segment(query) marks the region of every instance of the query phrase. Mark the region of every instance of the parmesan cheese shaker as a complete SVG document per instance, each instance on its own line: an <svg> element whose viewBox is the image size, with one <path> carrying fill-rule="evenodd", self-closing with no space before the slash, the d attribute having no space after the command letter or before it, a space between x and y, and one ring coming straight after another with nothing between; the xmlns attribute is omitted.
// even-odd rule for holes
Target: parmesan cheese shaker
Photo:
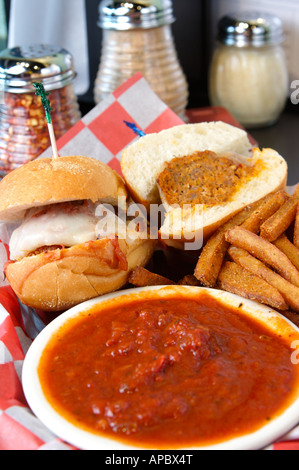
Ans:
<svg viewBox="0 0 299 470"><path fill-rule="evenodd" d="M170 25L174 22L172 4L171 0L145 0L126 2L122 2L110 0L102 0L99 6L100 18L99 25L103 31L103 44L99 68L95 84L94 92L95 102L98 103L125 81L137 72L141 72L153 90L172 110L183 118L187 104L188 96L188 87L186 79L179 63Z"/></svg>
<svg viewBox="0 0 299 470"><path fill-rule="evenodd" d="M282 46L283 40L283 30L281 20L277 17L266 13L250 12L245 12L234 15L227 15L220 19L218 33L218 42L214 52L210 68L209 89L210 101L212 105L226 107L239 122L248 128L267 126L276 122L286 103L288 91L288 75L285 54Z"/></svg>

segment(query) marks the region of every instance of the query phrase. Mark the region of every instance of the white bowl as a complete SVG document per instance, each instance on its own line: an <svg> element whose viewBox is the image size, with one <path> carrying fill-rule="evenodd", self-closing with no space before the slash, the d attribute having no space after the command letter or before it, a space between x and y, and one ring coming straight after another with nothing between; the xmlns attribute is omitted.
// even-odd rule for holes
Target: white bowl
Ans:
<svg viewBox="0 0 299 470"><path fill-rule="evenodd" d="M221 301L221 300L236 308L242 303L242 312L264 324L275 333L279 330L281 335L287 338L290 334L292 339L299 347L299 329L287 319L275 311L267 307L232 294L217 290L197 287L177 286L158 286L160 287L137 288L121 291L103 296L83 303L69 310L58 317L45 327L32 344L25 358L22 375L23 388L29 406L42 423L63 440L80 449L87 450L116 450L143 449L137 446L124 444L119 441L83 430L68 421L54 410L43 393L37 370L41 355L45 347L52 336L67 320L79 316L85 311L98 304L125 296L129 299L143 297L149 298L181 294L188 296L205 292ZM256 450L261 449L278 439L299 423L299 386L297 386L294 399L287 409L274 419L256 431L248 434L209 446L190 447L190 449L211 450ZM299 352L297 355L299 363Z"/></svg>

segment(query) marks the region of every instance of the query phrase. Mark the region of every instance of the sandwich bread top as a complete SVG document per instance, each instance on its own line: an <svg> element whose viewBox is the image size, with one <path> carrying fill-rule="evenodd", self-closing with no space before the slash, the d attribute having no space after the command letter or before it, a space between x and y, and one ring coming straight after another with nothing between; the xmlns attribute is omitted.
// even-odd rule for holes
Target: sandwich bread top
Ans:
<svg viewBox="0 0 299 470"><path fill-rule="evenodd" d="M61 202L81 200L101 201L110 204L117 204L118 197L127 197L127 192L123 180L115 171L105 164L91 157L75 156L63 156L56 159L42 158L32 161L22 166L5 176L0 183L0 220L19 220L27 209Z"/></svg>

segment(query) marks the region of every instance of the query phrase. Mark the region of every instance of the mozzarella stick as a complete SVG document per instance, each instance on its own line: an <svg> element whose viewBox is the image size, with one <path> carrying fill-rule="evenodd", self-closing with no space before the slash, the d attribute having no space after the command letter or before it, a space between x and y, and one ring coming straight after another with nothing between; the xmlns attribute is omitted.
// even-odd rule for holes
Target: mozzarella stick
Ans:
<svg viewBox="0 0 299 470"><path fill-rule="evenodd" d="M275 270L283 277L293 284L299 287L299 272L284 253L278 248L267 240L241 227L235 227L226 232L225 238L230 244L239 248L242 248L247 251L255 257L263 261L266 265L270 266Z"/></svg>
<svg viewBox="0 0 299 470"><path fill-rule="evenodd" d="M258 233L262 224L274 214L286 201L289 197L285 191L281 190L277 192L266 197L257 208L241 225L244 228L254 233Z"/></svg>
<svg viewBox="0 0 299 470"><path fill-rule="evenodd" d="M288 305L292 309L297 312L299 312L299 288L295 286L278 274L270 269L266 266L259 260L255 258L245 250L231 246L228 250L228 253L232 260L255 275L263 279L279 291L284 298Z"/></svg>
<svg viewBox="0 0 299 470"><path fill-rule="evenodd" d="M259 302L280 310L287 310L288 306L279 291L261 278L253 274L236 263L227 261L222 267L218 279L218 287L224 290L241 296L242 297Z"/></svg>

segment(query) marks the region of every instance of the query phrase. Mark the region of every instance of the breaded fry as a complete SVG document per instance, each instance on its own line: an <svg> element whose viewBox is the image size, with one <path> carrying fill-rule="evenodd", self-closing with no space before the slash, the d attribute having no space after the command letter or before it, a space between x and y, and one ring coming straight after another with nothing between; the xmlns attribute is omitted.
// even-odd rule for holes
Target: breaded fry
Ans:
<svg viewBox="0 0 299 470"><path fill-rule="evenodd" d="M270 307L282 310L287 310L288 307L283 297L275 288L259 277L253 274L236 263L227 261L222 267L218 279L218 287L224 290L241 296L245 298L259 302L270 306Z"/></svg>
<svg viewBox="0 0 299 470"><path fill-rule="evenodd" d="M207 243L203 248L198 260L194 273L195 278L203 285L207 287L214 287L216 284L218 275L222 265L224 257L229 246L225 239L224 233L220 232L209 239Z"/></svg>
<svg viewBox="0 0 299 470"><path fill-rule="evenodd" d="M277 240L273 242L274 245L278 247L281 251L287 255L287 256L297 269L298 271L299 269L299 249L289 240L285 234L282 234Z"/></svg>
<svg viewBox="0 0 299 470"><path fill-rule="evenodd" d="M295 219L298 203L298 196L293 195L268 219L261 225L260 231L260 235L267 240L271 242L275 241L278 238L288 229L291 224Z"/></svg>
<svg viewBox="0 0 299 470"><path fill-rule="evenodd" d="M160 285L172 285L176 284L172 281L160 275L153 273L146 269L142 267L139 267L132 271L132 272L129 278L129 283L130 283L137 287L142 287Z"/></svg>
<svg viewBox="0 0 299 470"><path fill-rule="evenodd" d="M259 260L255 258L245 250L231 246L228 250L228 253L232 260L255 275L265 280L269 284L278 290L288 305L292 309L297 312L299 312L299 288L295 286L282 277L278 274L270 269L266 266Z"/></svg>
<svg viewBox="0 0 299 470"><path fill-rule="evenodd" d="M224 224L212 235L204 246L198 260L194 273L195 278L199 280L201 284L207 287L215 287L218 275L222 265L229 243L226 242L225 237L225 232L233 227L241 224L250 216L260 203L255 203L255 204L247 207L233 217Z"/></svg>
<svg viewBox="0 0 299 470"><path fill-rule="evenodd" d="M294 191L293 195L295 198L299 198L299 182L296 186L295 190Z"/></svg>
<svg viewBox="0 0 299 470"><path fill-rule="evenodd" d="M178 283L178 285L196 286L200 286L201 285L200 281L198 281L195 277L195 276L190 274L183 277Z"/></svg>
<svg viewBox="0 0 299 470"><path fill-rule="evenodd" d="M298 313L291 311L287 310L289 311L280 311L280 313L291 321L298 327L299 327L299 317Z"/></svg>
<svg viewBox="0 0 299 470"><path fill-rule="evenodd" d="M254 233L259 233L260 228L263 223L268 219L286 202L289 197L285 191L281 190L277 192L266 197L257 208L241 225L244 228Z"/></svg>
<svg viewBox="0 0 299 470"><path fill-rule="evenodd" d="M299 272L284 253L271 243L263 238L240 227L235 227L226 232L225 237L226 241L239 248L242 248L274 269L283 277L293 284L299 287Z"/></svg>
<svg viewBox="0 0 299 470"><path fill-rule="evenodd" d="M298 203L297 210L295 220L294 229L294 233L293 238L294 244L299 250L299 205Z"/></svg>

